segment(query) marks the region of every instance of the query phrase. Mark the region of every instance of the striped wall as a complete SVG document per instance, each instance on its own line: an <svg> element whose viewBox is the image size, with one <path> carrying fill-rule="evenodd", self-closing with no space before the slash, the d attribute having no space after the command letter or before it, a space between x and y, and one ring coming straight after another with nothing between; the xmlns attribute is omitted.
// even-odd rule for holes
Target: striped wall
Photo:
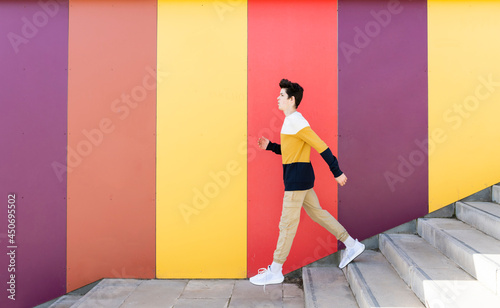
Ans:
<svg viewBox="0 0 500 308"><path fill-rule="evenodd" d="M422 0L394 1L356 1L340 0L339 8L339 155L344 171L351 180L339 193L339 215L344 226L357 237L365 238L384 231L427 213L428 185L428 165L426 140L427 136L427 35L426 2Z"/></svg>
<svg viewBox="0 0 500 308"><path fill-rule="evenodd" d="M322 157L312 152L319 201L357 238L363 239L440 208L500 181L500 153L498 124L500 72L497 66L500 1L436 1L432 0L340 1L155 1L32 0L0 2L0 55L1 157L0 188L5 207L0 210L1 275L4 285L15 285L15 303L6 289L0 297L0 307L31 307L103 278L246 278L269 264L276 244L283 194L281 157L257 148L257 139L262 135L278 143L283 114L277 109L278 83L282 77L298 82L306 89L299 110L339 158L340 166L349 178L348 185L338 188ZM337 240L303 214L296 239L284 268L287 273L337 251ZM15 193L16 212L8 212L8 198ZM11 262L10 251L15 251L15 273L8 272Z"/></svg>
<svg viewBox="0 0 500 308"><path fill-rule="evenodd" d="M185 2L159 1L158 6L158 69L167 75L158 87L157 140L157 222L156 251L157 261L156 273L158 278L241 278L246 277L246 173L246 126L247 65L246 61L247 5L243 2L228 8L215 6L211 1L189 1Z"/></svg>
<svg viewBox="0 0 500 308"><path fill-rule="evenodd" d="M284 188L282 174L281 157L271 152L262 151L256 146L258 138L262 136L279 143L279 135L284 116L277 108L277 98L280 92L279 81L284 78L299 82L304 88L304 96L298 110L308 119L311 126L330 147L333 153L337 153L337 38L337 28L336 1L319 1L312 5L306 2L261 1L250 1L248 7L249 15L248 34L248 170L248 275L253 277L259 268L271 263L279 232L278 227ZM286 272L292 271L336 251L337 247L337 240L303 213L303 217L289 257L283 268ZM336 216L337 212L337 191L334 179L326 164L316 152L312 151L312 162L315 166L316 184L315 189L320 199L322 206ZM297 27L298 24L308 24L308 27Z"/></svg>
<svg viewBox="0 0 500 308"><path fill-rule="evenodd" d="M67 271L67 288L72 290L104 277L124 277L155 278L155 160L156 102L156 1L114 1L94 2L82 0L72 0L70 4L69 27L68 120L68 166Z"/></svg>
<svg viewBox="0 0 500 308"><path fill-rule="evenodd" d="M66 165L67 124L67 100L68 84L67 80L68 42L68 1L62 1L55 6L40 6L37 1L19 2L0 2L0 24L2 43L0 47L0 128L0 147L1 151L0 176L1 207L0 214L0 275L2 283L0 307L31 307L65 293L67 264L66 259L66 204L66 172L57 177L53 168L55 162Z"/></svg>
<svg viewBox="0 0 500 308"><path fill-rule="evenodd" d="M432 211L491 185L499 182L498 174L500 149L498 123L497 117L500 113L500 66L498 66L498 55L500 51L500 43L495 37L500 29L498 14L500 10L500 1L458 1L452 5L439 1L430 1L428 7L429 44L428 52L429 64L429 165L429 210Z"/></svg>

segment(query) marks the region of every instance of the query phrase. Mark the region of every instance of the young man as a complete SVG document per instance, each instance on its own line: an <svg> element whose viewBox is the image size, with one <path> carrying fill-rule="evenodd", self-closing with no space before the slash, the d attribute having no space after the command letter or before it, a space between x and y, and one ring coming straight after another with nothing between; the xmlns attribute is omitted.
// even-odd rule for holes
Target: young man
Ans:
<svg viewBox="0 0 500 308"><path fill-rule="evenodd" d="M317 197L313 189L315 177L310 160L310 151L312 146L319 153L328 165L338 183L342 186L346 184L347 178L340 169L336 158L326 144L316 134L311 128L306 120L300 113L296 111L302 99L304 89L298 84L282 79L279 84L281 90L278 99L278 108L286 115L281 131L281 145L274 143L263 137L259 138L258 143L261 149L269 150L282 156L285 189L282 214L279 226L279 236L272 264L259 270L259 274L250 278L250 282L256 285L274 284L283 282L282 266L289 253L299 224L301 207L303 206L307 214L316 222L325 228L346 245L346 250L338 267L343 268L363 252L365 248L363 244L351 238L342 225L327 211L321 208Z"/></svg>

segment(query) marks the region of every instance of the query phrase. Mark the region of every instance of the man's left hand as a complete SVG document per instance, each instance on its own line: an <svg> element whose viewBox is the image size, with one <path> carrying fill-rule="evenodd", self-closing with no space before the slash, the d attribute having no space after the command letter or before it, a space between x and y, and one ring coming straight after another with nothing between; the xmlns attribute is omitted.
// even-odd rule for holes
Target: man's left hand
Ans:
<svg viewBox="0 0 500 308"><path fill-rule="evenodd" d="M347 182L347 178L345 174L344 173L338 177L335 178L336 182L337 181L340 186L344 186L346 183Z"/></svg>

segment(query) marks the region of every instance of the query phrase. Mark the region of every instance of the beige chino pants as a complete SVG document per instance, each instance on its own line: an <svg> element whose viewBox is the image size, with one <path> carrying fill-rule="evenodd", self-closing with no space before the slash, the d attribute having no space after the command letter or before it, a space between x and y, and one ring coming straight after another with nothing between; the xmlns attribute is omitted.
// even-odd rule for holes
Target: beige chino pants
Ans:
<svg viewBox="0 0 500 308"><path fill-rule="evenodd" d="M312 219L330 232L339 240L343 242L350 236L343 226L327 211L321 208L318 198L313 189L301 191L285 191L283 202L282 214L279 226L279 236L277 245L273 258L275 263L283 264L286 260L291 248L298 226L300 219L300 212L303 205L306 212Z"/></svg>

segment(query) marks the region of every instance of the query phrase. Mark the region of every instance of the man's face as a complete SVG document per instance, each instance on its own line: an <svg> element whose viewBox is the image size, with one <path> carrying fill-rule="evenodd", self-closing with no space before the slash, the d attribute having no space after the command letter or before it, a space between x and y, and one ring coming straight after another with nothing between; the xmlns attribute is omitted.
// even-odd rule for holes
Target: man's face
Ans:
<svg viewBox="0 0 500 308"><path fill-rule="evenodd" d="M283 110L282 111L289 107L293 102L292 98L289 98L287 92L286 94L286 89L282 88L280 92L280 94L277 98L278 102L278 106L279 110Z"/></svg>

